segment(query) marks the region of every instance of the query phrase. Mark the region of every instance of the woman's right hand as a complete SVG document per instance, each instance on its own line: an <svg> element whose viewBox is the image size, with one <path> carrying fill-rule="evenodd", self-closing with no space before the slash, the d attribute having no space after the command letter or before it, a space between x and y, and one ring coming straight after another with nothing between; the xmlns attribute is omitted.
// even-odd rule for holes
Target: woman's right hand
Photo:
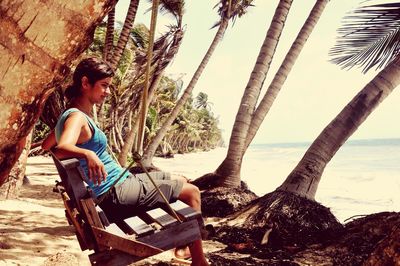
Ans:
<svg viewBox="0 0 400 266"><path fill-rule="evenodd" d="M106 180L107 174L104 165L98 157L93 151L88 151L86 155L86 159L87 163L89 178L95 185L100 185L100 183Z"/></svg>

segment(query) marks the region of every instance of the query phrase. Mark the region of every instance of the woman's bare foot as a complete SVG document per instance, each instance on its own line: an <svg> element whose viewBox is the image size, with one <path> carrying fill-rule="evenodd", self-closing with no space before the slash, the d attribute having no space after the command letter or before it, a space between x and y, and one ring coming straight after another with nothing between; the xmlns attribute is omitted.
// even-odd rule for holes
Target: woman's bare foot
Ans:
<svg viewBox="0 0 400 266"><path fill-rule="evenodd" d="M174 254L176 258L181 259L186 259L191 258L191 254L188 246L183 246L175 248Z"/></svg>

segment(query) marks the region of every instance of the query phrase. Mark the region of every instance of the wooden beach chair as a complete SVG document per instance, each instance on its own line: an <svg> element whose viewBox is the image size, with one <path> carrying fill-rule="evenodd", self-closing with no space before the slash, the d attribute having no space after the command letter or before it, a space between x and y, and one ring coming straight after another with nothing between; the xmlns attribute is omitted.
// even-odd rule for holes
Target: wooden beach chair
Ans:
<svg viewBox="0 0 400 266"><path fill-rule="evenodd" d="M98 205L97 207L91 194L91 190L86 187L82 179L83 171L77 159L60 160L53 158L61 180L56 186L56 191L60 193L64 202L66 216L69 223L74 226L79 243L82 250L93 250L94 252L88 256L92 265L125 265L176 247L186 245L201 238L200 229L203 225L201 214L182 202L178 201L170 205L179 216L181 221L176 219L166 210L160 208L147 211L112 224Z"/></svg>

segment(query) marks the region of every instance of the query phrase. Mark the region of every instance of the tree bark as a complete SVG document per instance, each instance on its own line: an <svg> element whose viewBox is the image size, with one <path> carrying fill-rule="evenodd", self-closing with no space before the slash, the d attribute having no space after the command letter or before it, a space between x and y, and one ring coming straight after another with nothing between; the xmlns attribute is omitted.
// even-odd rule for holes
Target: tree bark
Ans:
<svg viewBox="0 0 400 266"><path fill-rule="evenodd" d="M235 119L229 144L227 155L225 159L217 169L216 174L223 177L218 183L225 187L240 187L240 172L247 134L256 103L267 74L288 14L289 10L291 6L292 0L281 0L278 5L262 46L255 65L241 100L240 106Z"/></svg>
<svg viewBox="0 0 400 266"><path fill-rule="evenodd" d="M327 164L339 149L366 119L373 111L400 83L400 59L399 57L381 71L365 86L325 128L311 145L306 152L302 159L282 184L277 190L288 191L303 197L314 200L318 185L324 170Z"/></svg>
<svg viewBox="0 0 400 266"><path fill-rule="evenodd" d="M139 0L131 0L130 4L124 24L118 40L117 46L115 47L113 55L111 58L110 63L114 71L117 67L122 56L122 54L128 41L131 30L135 19L138 6L139 2Z"/></svg>
<svg viewBox="0 0 400 266"><path fill-rule="evenodd" d="M26 142L22 152L20 156L15 164L11 170L7 180L0 188L0 200L7 199L14 199L18 198L19 192L22 185L26 169L26 165L31 145L32 134L33 130L32 130L26 138Z"/></svg>
<svg viewBox="0 0 400 266"><path fill-rule="evenodd" d="M268 113L277 96L284 84L299 55L318 21L323 11L329 0L317 0L307 19L296 38L284 59L280 67L275 75L264 96L253 115L251 121L246 139L245 149L243 153L243 157L254 136L255 136L265 117Z"/></svg>
<svg viewBox="0 0 400 266"><path fill-rule="evenodd" d="M115 0L98 0L44 1L34 0L28 1L16 0L14 1L0 1L0 8L0 56L1 60L0 69L0 87L1 91L0 100L1 109L0 114L0 168L0 185L2 185L15 162L18 159L24 145L23 139L28 135L39 115L44 102L52 88L60 82L69 71L68 67L74 59L84 51L91 42L95 27L115 3Z"/></svg>
<svg viewBox="0 0 400 266"><path fill-rule="evenodd" d="M107 23L106 34L105 38L105 42L103 54L103 59L104 59L109 62L110 62L113 52L114 33L115 15L115 6L108 14Z"/></svg>

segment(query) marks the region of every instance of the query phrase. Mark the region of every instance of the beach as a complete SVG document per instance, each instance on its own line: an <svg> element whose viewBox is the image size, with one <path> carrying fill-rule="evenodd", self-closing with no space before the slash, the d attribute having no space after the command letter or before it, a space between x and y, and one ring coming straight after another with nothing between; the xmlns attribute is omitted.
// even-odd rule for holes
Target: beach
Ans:
<svg viewBox="0 0 400 266"><path fill-rule="evenodd" d="M81 251L72 226L69 226L65 217L63 202L58 193L53 192L55 181L60 179L59 178L51 157L39 156L28 158L26 174L31 184L22 186L18 200L8 200L0 201L0 266L8 266L12 265L27 266L37 266L41 265L50 266L73 266L80 265L85 266L90 264L87 256L93 252L89 251ZM170 251L165 252L142 261L140 265L149 265L164 261L170 262L174 254ZM211 241L204 241L204 247L207 252L211 252L225 247L225 245Z"/></svg>
<svg viewBox="0 0 400 266"><path fill-rule="evenodd" d="M26 174L30 181L30 185L23 186L18 200L12 200L0 201L0 265L90 265L87 256L89 252L81 252L72 227L68 225L64 215L64 208L59 194L52 191L55 181L59 179L54 166L50 157L29 157ZM337 155L328 166L322 178L317 195L317 201L330 208L335 215L341 222L353 216L383 211L399 211L400 197L398 192L400 188L399 174L400 156L400 146L397 141L385 144L367 143L347 145ZM306 149L306 145L256 145L250 147L244 159L242 170L242 179L248 183L250 189L260 196L272 191L283 181L289 172L296 164ZM155 158L154 163L163 170L182 175L194 179L206 173L214 171L226 154L226 148L218 148L208 152L201 152L182 155L178 154L169 159ZM166 252L147 260L148 264L158 261L170 261L172 252ZM214 243L206 242L206 251L219 249Z"/></svg>
<svg viewBox="0 0 400 266"><path fill-rule="evenodd" d="M371 140L358 140L350 141L341 148L326 167L321 179L316 196L316 200L325 206L330 208L334 215L342 222L354 216L386 211L400 211L400 182L399 178L400 172L400 139L373 139ZM260 196L273 191L281 184L300 160L310 143L283 143L281 144L259 144L250 146L243 160L241 175L242 180L246 182L251 190ZM156 158L154 163L162 169L184 175L192 179L215 170L226 156L227 148L218 148L208 152L202 152L182 155L178 153L174 158L168 159Z"/></svg>

